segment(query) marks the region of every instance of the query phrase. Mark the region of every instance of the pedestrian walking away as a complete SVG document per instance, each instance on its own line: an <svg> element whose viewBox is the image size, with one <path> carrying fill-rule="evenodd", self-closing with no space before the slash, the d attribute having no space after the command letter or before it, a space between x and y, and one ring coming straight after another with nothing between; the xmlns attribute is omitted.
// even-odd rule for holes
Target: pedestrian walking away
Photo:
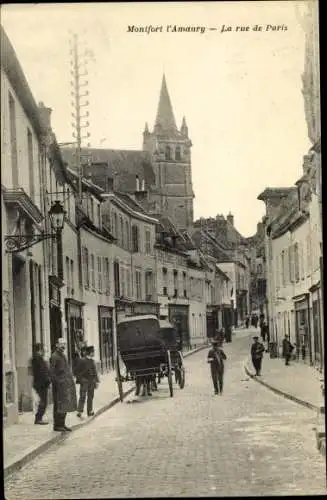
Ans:
<svg viewBox="0 0 327 500"><path fill-rule="evenodd" d="M291 358L292 352L294 350L294 346L291 343L288 336L286 334L284 340L283 338L282 349L282 357L284 357L285 361L285 365L288 366Z"/></svg>
<svg viewBox="0 0 327 500"><path fill-rule="evenodd" d="M212 341L212 347L209 351L207 359L208 363L210 363L211 375L212 380L214 388L215 395L222 394L223 390L224 368L224 362L227 358L225 353L222 348L222 343L216 340Z"/></svg>
<svg viewBox="0 0 327 500"><path fill-rule="evenodd" d="M59 338L56 345L56 348L51 357L50 363L51 367L51 372L53 395L53 408L54 430L57 431L71 431L71 429L65 425L66 413L77 411L77 401L75 384L73 375L64 352L67 345L65 338Z"/></svg>
<svg viewBox="0 0 327 500"><path fill-rule="evenodd" d="M249 328L250 319L249 316L246 316L245 324L247 329Z"/></svg>
<svg viewBox="0 0 327 500"><path fill-rule="evenodd" d="M268 337L268 326L265 320L264 319L261 325L261 337L264 343L266 341L266 337Z"/></svg>
<svg viewBox="0 0 327 500"><path fill-rule="evenodd" d="M76 369L76 383L80 385L80 390L77 414L78 417L81 418L83 413L86 399L87 397L87 416L94 416L93 406L94 392L98 386L99 382L99 378L97 373L96 366L94 360L94 346L90 346L85 348L85 356L80 359Z"/></svg>
<svg viewBox="0 0 327 500"><path fill-rule="evenodd" d="M48 401L48 393L49 387L51 383L51 379L50 370L48 365L44 358L44 346L40 343L36 343L33 349L33 356L30 364L32 372L33 380L33 387L37 394L39 398L38 408L35 417L34 424L45 425L49 423L42 420L45 413L47 407Z"/></svg>
<svg viewBox="0 0 327 500"><path fill-rule="evenodd" d="M254 342L251 347L251 354L252 362L256 372L256 376L260 376L261 374L262 362L263 354L265 350L264 346L260 341L259 343L259 339L258 335L253 337Z"/></svg>

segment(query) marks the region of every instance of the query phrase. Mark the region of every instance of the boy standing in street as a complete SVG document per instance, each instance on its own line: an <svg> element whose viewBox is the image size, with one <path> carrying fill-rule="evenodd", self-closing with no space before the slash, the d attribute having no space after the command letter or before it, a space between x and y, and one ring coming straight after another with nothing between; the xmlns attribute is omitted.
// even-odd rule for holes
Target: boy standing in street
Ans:
<svg viewBox="0 0 327 500"><path fill-rule="evenodd" d="M259 340L258 336L254 336L256 337L253 337L254 342L251 347L251 354L252 362L256 372L256 376L260 376L261 374L261 370L263 354L265 350L265 349L263 345Z"/></svg>
<svg viewBox="0 0 327 500"><path fill-rule="evenodd" d="M80 359L77 368L77 378L80 385L80 393L78 407L78 411L77 415L80 419L84 410L85 401L87 396L87 416L94 416L93 405L94 391L98 386L99 380L94 359L94 349L93 345L85 348L85 357Z"/></svg>
<svg viewBox="0 0 327 500"><path fill-rule="evenodd" d="M224 367L224 362L227 358L222 348L220 343L215 340L212 343L212 349L209 351L207 360L210 364L212 381L213 382L215 395L222 394L223 389Z"/></svg>

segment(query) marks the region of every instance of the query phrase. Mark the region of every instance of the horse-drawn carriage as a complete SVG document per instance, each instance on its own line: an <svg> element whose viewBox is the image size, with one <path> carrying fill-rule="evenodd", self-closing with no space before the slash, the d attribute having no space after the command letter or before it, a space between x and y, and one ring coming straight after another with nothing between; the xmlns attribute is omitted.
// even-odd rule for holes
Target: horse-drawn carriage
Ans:
<svg viewBox="0 0 327 500"><path fill-rule="evenodd" d="M181 353L177 350L176 341L176 333L173 327L168 322L160 324L160 320L154 315L135 316L127 317L120 321L117 326L117 343L116 378L121 402L123 399L123 381L133 381L137 383L142 380L154 380L157 376L159 381L164 377L168 378L170 396L173 397L173 371L175 374L175 379L183 389L185 382L185 372ZM126 374L122 375L122 361L126 369Z"/></svg>

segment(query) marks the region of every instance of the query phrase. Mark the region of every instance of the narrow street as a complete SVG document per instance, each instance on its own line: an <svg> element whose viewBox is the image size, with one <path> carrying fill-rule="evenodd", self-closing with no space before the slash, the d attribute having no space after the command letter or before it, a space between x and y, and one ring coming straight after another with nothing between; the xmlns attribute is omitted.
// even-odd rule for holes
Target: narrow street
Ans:
<svg viewBox="0 0 327 500"><path fill-rule="evenodd" d="M223 396L214 396L206 360L207 349L185 359L187 374L185 389L176 388L174 397L170 399L166 380L151 398L137 398L129 396L127 400L101 415L92 423L72 433L67 440L33 461L5 482L6 499L51 499L182 496L241 496L326 494L326 464L316 448L314 433L314 412L278 396L247 377L243 369L243 362L249 350L251 335L246 331L238 332L232 343L224 346L228 358L226 366L225 389Z"/></svg>

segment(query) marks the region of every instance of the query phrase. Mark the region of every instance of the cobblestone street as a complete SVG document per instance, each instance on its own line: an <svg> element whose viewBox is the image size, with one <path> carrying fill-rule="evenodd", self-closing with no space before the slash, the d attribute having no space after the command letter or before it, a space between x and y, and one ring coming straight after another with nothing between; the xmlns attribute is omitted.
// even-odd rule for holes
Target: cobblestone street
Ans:
<svg viewBox="0 0 327 500"><path fill-rule="evenodd" d="M314 435L314 412L276 395L247 377L242 367L252 339L248 332L238 332L232 343L224 346L227 357L225 383L225 394L214 397L206 361L207 349L185 359L187 380L183 391L176 387L174 397L170 399L166 380L151 398L137 398L129 396L123 404L119 404L86 426L74 432L62 443L33 461L5 482L6 499L53 499L181 496L241 496L326 494L326 469L324 460L317 450Z"/></svg>

